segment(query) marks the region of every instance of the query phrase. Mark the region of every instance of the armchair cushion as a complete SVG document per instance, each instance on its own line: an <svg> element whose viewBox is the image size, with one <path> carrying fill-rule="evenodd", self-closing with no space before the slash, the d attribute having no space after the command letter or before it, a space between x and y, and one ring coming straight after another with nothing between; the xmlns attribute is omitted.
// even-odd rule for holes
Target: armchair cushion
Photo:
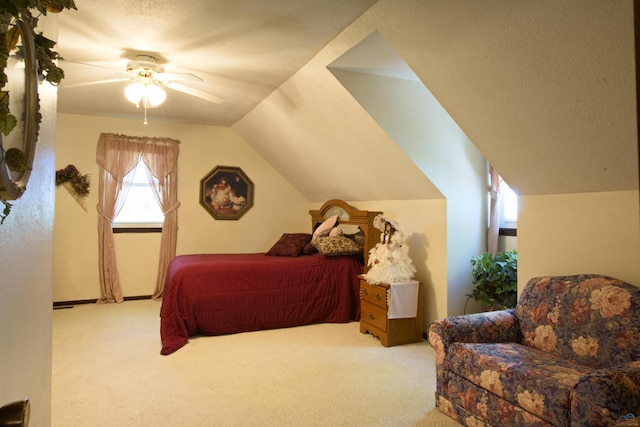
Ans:
<svg viewBox="0 0 640 427"><path fill-rule="evenodd" d="M593 369L568 361L562 360L543 352L518 343L455 343L450 346L447 362L453 373L498 396L514 406L520 407L539 418L553 425L568 425L567 409L573 385L582 377L592 372ZM469 389L457 390L462 399L473 399L469 394Z"/></svg>
<svg viewBox="0 0 640 427"><path fill-rule="evenodd" d="M573 361L597 369L619 365L634 360L640 360L640 293L636 287L611 277L592 275L558 276L532 279L520 297L517 310L517 315L523 336L523 343L560 358Z"/></svg>
<svg viewBox="0 0 640 427"><path fill-rule="evenodd" d="M589 275L535 277L530 280L521 295L516 309L452 317L434 322L429 329L429 340L435 350L437 379L436 404L440 410L468 426L490 425L495 427L516 425L539 426L613 426L617 420L628 414L640 415L640 288L607 276Z"/></svg>

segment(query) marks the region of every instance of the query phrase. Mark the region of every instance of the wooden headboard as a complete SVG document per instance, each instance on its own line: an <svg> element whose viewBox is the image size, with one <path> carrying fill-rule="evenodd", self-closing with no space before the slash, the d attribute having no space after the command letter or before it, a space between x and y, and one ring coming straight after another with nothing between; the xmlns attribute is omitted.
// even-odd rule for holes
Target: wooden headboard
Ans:
<svg viewBox="0 0 640 427"><path fill-rule="evenodd" d="M348 224L357 226L364 232L364 245L363 249L364 267L364 272L368 271L368 258L370 249L380 242L380 233L382 232L373 226L373 219L382 212L359 210L344 201L337 199L333 199L324 203L319 210L309 210L311 218L312 233L316 227L328 218L335 215L339 215L339 224Z"/></svg>

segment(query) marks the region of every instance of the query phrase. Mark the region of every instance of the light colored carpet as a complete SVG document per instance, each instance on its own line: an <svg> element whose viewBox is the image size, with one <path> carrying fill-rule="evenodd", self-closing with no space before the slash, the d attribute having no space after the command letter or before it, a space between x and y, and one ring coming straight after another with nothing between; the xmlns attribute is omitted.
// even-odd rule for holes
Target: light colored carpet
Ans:
<svg viewBox="0 0 640 427"><path fill-rule="evenodd" d="M173 426L416 426L460 426L434 409L435 369L433 351L426 341L416 344L385 348L373 336L360 334L358 323L325 324L214 337L193 337L186 346L169 356L160 356L159 318L160 302L145 300L103 305L80 305L70 309L53 310L53 362L52 427Z"/></svg>

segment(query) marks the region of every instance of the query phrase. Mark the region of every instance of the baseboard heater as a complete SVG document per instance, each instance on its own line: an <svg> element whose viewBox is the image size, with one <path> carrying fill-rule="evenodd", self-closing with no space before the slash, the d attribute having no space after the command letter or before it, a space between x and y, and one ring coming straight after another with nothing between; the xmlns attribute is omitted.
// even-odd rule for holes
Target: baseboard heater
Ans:
<svg viewBox="0 0 640 427"><path fill-rule="evenodd" d="M60 309L67 309L72 308L76 305L87 304L92 304L96 303L97 299L93 298L95 299L77 300L67 301L53 302L53 310ZM124 301L143 300L151 299L153 297L150 295L143 295L139 296L134 296L124 297Z"/></svg>

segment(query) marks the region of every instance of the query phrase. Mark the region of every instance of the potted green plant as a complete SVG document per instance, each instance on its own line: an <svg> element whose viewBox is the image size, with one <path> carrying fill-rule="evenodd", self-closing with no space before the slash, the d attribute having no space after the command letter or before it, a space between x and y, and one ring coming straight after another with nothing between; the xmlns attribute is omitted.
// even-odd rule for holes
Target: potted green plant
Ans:
<svg viewBox="0 0 640 427"><path fill-rule="evenodd" d="M518 257L516 249L511 251L499 252L494 256L488 252L472 258L470 262L472 266L472 281L474 288L471 294L467 294L467 297L479 302L482 304L485 310L495 310L509 308L515 308L517 301L517 267Z"/></svg>

